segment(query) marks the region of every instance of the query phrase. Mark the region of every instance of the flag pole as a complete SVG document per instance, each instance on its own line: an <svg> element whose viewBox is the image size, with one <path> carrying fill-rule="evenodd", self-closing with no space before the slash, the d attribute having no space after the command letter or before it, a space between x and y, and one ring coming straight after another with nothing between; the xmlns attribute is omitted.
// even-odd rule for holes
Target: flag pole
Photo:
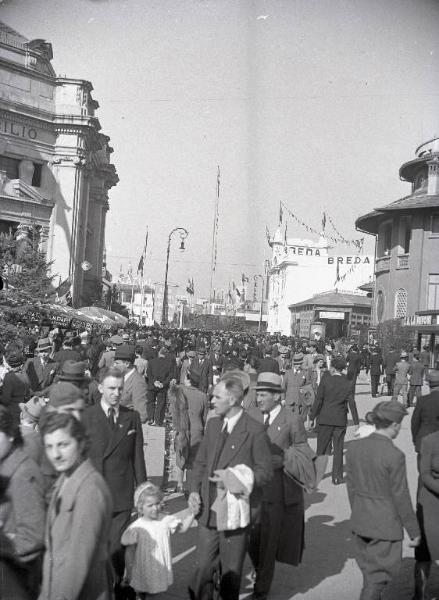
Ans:
<svg viewBox="0 0 439 600"><path fill-rule="evenodd" d="M216 259L217 243L218 221L219 200L220 192L220 178L221 174L219 165L218 164L217 173L217 177L216 196L214 206L214 214L213 223L212 238L211 261L211 274L210 278L209 299L209 309L211 309L213 283L214 273L216 269Z"/></svg>

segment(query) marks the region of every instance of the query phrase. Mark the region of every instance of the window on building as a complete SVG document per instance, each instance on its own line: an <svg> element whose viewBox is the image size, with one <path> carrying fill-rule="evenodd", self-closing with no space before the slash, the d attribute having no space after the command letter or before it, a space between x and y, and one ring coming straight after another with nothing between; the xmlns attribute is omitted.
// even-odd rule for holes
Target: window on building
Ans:
<svg viewBox="0 0 439 600"><path fill-rule="evenodd" d="M19 175L19 164L21 160L5 156L0 156L0 170L6 171L6 175L8 179L18 179Z"/></svg>
<svg viewBox="0 0 439 600"><path fill-rule="evenodd" d="M427 305L427 309L430 310L439 309L439 274L429 274L428 279L428 286Z"/></svg>
<svg viewBox="0 0 439 600"><path fill-rule="evenodd" d="M431 230L432 234L439 234L439 213L435 214L433 214L432 217Z"/></svg>
<svg viewBox="0 0 439 600"><path fill-rule="evenodd" d="M403 288L399 288L395 295L395 309L394 313L396 318L401 318L407 316L407 291Z"/></svg>
<svg viewBox="0 0 439 600"><path fill-rule="evenodd" d="M401 253L405 254L409 254L410 250L411 233L412 231L411 225L411 221L410 217L403 217L400 221L400 249Z"/></svg>
<svg viewBox="0 0 439 600"><path fill-rule="evenodd" d="M391 252L392 244L392 223L387 223L383 225L381 232L379 236L379 257L386 256L390 256Z"/></svg>
<svg viewBox="0 0 439 600"><path fill-rule="evenodd" d="M426 170L421 170L416 176L414 182L414 184L413 191L426 187L428 182L428 178Z"/></svg>
<svg viewBox="0 0 439 600"><path fill-rule="evenodd" d="M32 186L37 187L41 187L41 183L42 165L37 163L33 163L34 165L34 171L32 179Z"/></svg>

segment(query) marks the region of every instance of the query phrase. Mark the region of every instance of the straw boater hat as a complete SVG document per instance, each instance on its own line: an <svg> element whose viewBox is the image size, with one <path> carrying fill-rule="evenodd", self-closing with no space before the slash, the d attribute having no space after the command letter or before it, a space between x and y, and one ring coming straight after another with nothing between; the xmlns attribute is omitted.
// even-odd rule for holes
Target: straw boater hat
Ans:
<svg viewBox="0 0 439 600"><path fill-rule="evenodd" d="M285 391L282 386L282 380L281 376L275 373L271 372L263 372L258 375L257 383L254 389L257 391L269 391L277 393L282 393Z"/></svg>
<svg viewBox="0 0 439 600"><path fill-rule="evenodd" d="M304 357L303 353L295 353L293 356L293 364L297 365L302 363L304 359Z"/></svg>

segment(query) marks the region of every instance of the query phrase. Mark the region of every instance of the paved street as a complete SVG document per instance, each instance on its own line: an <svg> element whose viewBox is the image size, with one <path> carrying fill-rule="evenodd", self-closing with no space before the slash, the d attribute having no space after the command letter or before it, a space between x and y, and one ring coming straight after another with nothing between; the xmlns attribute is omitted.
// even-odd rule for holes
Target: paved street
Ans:
<svg viewBox="0 0 439 600"><path fill-rule="evenodd" d="M296 568L277 563L275 578L269 600L352 600L359 597L361 586L361 575L352 556L352 545L349 524L349 512L346 486L332 486L331 476L326 476L320 486L319 491L306 497L306 547L302 564ZM159 595L159 598L187 598L186 588L194 567L196 527L185 534L176 534L173 539L174 573L175 583L166 594ZM405 542L403 571L387 592L385 600L408 600L412 598L413 588L412 578L413 564L413 551ZM396 444L406 452L410 487L413 498L415 493L417 476L415 458L410 435L410 417L406 417ZM359 379L356 397L360 418L375 405L375 401L370 394L370 385L362 374ZM249 576L252 567L247 559L244 571L241 599L250 595L251 587ZM181 496L171 496L167 508L174 513L184 509L185 503ZM436 573L431 583L431 589L439 590L439 578ZM346 443L352 440L353 428L349 427ZM315 438L311 438L310 443L315 449Z"/></svg>

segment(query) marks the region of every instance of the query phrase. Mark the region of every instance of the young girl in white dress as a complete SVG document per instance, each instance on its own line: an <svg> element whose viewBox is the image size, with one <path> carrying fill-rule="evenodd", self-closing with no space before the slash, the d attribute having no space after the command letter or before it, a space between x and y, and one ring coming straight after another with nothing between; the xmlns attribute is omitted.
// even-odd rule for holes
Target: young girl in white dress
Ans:
<svg viewBox="0 0 439 600"><path fill-rule="evenodd" d="M134 502L140 517L131 524L123 534L121 540L122 545L126 546L126 581L136 592L138 600L144 600L150 594L155 594L166 591L173 581L170 535L176 532L185 532L192 525L194 518L194 514L190 513L182 520L172 515L163 515L163 496L159 488L153 484L146 482L137 488L134 497Z"/></svg>

